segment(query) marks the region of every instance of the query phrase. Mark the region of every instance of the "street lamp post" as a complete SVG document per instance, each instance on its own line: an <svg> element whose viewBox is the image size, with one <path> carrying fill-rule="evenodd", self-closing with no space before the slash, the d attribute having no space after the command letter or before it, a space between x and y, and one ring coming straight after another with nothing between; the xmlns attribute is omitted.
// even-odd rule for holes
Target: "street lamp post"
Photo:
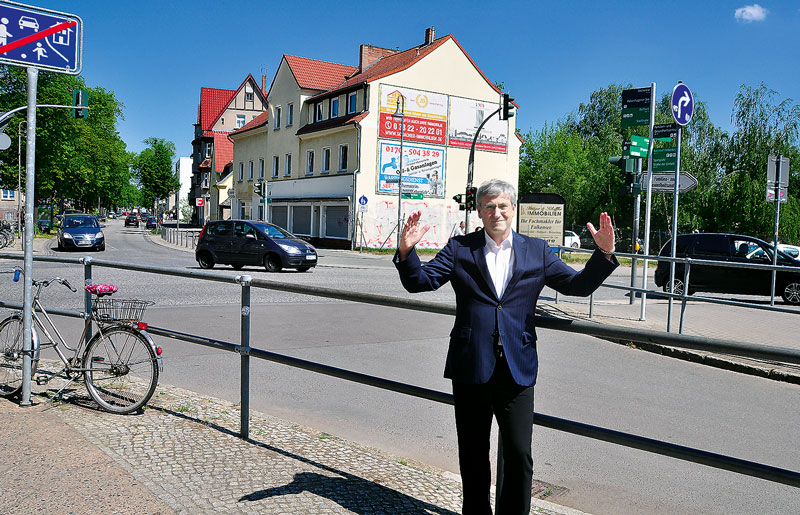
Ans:
<svg viewBox="0 0 800 515"><path fill-rule="evenodd" d="M404 122L404 106L405 100L403 95L398 93L396 112L392 114L392 117L398 117L401 119L400 146L399 152L400 156L399 166L398 189L398 202L397 225L397 246L399 249L400 242L402 219L402 185L403 163Z"/></svg>
<svg viewBox="0 0 800 515"><path fill-rule="evenodd" d="M17 199L18 203L17 210L17 219L18 233L21 241L22 239L22 230L21 207L21 126L23 123L27 123L27 119L19 122L18 127L18 180Z"/></svg>

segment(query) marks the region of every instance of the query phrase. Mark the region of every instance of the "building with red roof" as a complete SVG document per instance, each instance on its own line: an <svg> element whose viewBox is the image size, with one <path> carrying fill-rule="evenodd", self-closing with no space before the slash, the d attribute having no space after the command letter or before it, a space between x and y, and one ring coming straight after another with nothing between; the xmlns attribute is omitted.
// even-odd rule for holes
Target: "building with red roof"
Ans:
<svg viewBox="0 0 800 515"><path fill-rule="evenodd" d="M252 75L248 75L236 90L201 87L197 119L194 125L192 181L189 193L190 204L196 206L198 199L203 199L203 205L195 210L192 222L200 226L206 219L217 219L226 216L214 185L232 169L233 151L233 143L229 136L235 130L244 126L266 112L267 104L265 88L266 77L262 76L262 85L257 84Z"/></svg>
<svg viewBox="0 0 800 515"><path fill-rule="evenodd" d="M497 113L502 92L488 79L451 34L437 39L431 26L421 44L405 50L360 45L358 66L284 54L267 93L268 107L266 114L232 133L235 200L231 207L233 218L265 219L319 244L351 248L360 244L371 247L395 246L398 216L405 219L411 211L422 209L432 228L419 246L441 248L464 216L453 196L464 192L470 178L474 186L496 176L517 185L520 139L515 134L514 119L500 120ZM472 178L468 173L470 148L479 126ZM265 182L265 199L257 194L259 182ZM480 220L473 214L471 226Z"/></svg>

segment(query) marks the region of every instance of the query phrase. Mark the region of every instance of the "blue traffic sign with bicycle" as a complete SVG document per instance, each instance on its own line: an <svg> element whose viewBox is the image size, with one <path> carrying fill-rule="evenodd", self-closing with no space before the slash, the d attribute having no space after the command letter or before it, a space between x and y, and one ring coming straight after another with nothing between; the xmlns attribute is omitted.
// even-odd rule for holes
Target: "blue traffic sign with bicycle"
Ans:
<svg viewBox="0 0 800 515"><path fill-rule="evenodd" d="M81 67L82 39L82 20L76 15L28 6L2 2L0 6L0 62L20 66L33 67L70 74L79 74Z"/></svg>
<svg viewBox="0 0 800 515"><path fill-rule="evenodd" d="M671 98L671 105L673 117L679 125L684 126L689 123L693 115L694 103L692 94L689 88L683 83L678 83L673 90Z"/></svg>

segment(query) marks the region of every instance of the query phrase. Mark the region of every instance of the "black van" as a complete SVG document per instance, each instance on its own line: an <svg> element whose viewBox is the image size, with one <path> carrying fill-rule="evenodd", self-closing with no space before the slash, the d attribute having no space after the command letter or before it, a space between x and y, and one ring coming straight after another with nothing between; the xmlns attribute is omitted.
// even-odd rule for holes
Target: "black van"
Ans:
<svg viewBox="0 0 800 515"><path fill-rule="evenodd" d="M722 261L731 263L772 264L773 246L757 238L742 235L711 233L678 235L676 247L676 256L696 259ZM692 264L690 270L688 294L700 291L709 292L754 295L770 295L772 270L768 270L724 267ZM776 279L776 295L780 295L787 304L800 305L800 262L779 250L777 262L779 266L797 267L797 272L778 271ZM666 292L670 290L669 286L670 264L666 261L659 261L655 274L655 283ZM683 293L684 266L677 262L673 292ZM660 251L661 256L671 256L671 239Z"/></svg>
<svg viewBox="0 0 800 515"><path fill-rule="evenodd" d="M238 270L247 265L264 266L268 272L277 272L284 268L294 268L303 273L318 264L318 254L313 246L287 231L267 222L243 220L208 221L201 232L196 250L196 259L201 268L210 269L216 264L227 264Z"/></svg>

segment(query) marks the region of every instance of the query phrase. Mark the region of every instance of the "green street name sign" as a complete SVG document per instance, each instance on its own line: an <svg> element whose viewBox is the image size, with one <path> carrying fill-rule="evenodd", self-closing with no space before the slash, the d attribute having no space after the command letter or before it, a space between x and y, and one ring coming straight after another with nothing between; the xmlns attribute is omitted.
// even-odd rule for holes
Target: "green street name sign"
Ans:
<svg viewBox="0 0 800 515"><path fill-rule="evenodd" d="M676 148L667 148L665 149L654 149L653 154L653 172L675 171L676 168L677 154Z"/></svg>
<svg viewBox="0 0 800 515"><path fill-rule="evenodd" d="M632 146L640 147L645 149L649 149L650 142L649 138L635 135L631 135L630 140Z"/></svg>
<svg viewBox="0 0 800 515"><path fill-rule="evenodd" d="M622 109L622 114L621 127L625 128L630 127L644 125L649 125L650 113L650 109L648 105L647 107L631 107Z"/></svg>
<svg viewBox="0 0 800 515"><path fill-rule="evenodd" d="M422 200L423 198L423 194L421 193L403 193L402 196L403 199Z"/></svg>

